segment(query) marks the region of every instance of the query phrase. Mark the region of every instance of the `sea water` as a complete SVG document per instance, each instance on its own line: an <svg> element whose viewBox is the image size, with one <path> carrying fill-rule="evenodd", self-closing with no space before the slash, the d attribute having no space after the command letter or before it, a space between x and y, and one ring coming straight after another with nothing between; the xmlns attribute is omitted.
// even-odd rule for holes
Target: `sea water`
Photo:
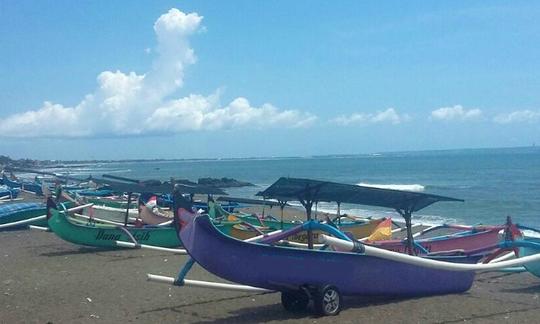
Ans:
<svg viewBox="0 0 540 324"><path fill-rule="evenodd" d="M349 156L325 156L282 158L191 160L165 161L119 162L95 164L72 169L71 175L100 175L106 173L132 178L167 180L171 178L196 180L202 177L227 177L254 183L254 187L231 188L226 190L230 196L254 198L255 193L264 189L281 177L306 178L397 189L436 194L463 199L465 202L440 202L419 211L413 217L414 221L434 224L447 222L465 224L502 224L507 216L512 216L514 222L540 227L540 147L526 148L480 149L369 154ZM364 216L390 216L400 219L395 211L388 209L344 204L341 212ZM335 204L321 203L316 206L319 215L335 210Z"/></svg>

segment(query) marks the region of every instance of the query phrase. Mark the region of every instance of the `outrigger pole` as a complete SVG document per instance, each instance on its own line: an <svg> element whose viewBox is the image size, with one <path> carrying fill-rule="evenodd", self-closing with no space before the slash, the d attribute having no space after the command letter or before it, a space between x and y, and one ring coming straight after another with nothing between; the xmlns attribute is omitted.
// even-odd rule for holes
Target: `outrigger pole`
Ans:
<svg viewBox="0 0 540 324"><path fill-rule="evenodd" d="M124 226L127 226L129 219L129 213L131 202L132 196L132 192L128 192L128 198L126 210L125 215Z"/></svg>

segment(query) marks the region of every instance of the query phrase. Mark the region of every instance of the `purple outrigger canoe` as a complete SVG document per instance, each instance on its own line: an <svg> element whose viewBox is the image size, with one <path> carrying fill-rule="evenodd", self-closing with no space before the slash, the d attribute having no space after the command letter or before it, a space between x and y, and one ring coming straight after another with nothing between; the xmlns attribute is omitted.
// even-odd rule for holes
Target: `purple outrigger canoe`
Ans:
<svg viewBox="0 0 540 324"><path fill-rule="evenodd" d="M281 233L266 236L257 242L246 242L227 236L216 229L208 215L194 214L189 205L175 198L175 214L178 234L191 258L173 283L183 286L185 277L194 261L213 274L248 288L259 288L281 292L282 305L288 310L295 311L304 309L312 299L316 312L325 315L336 315L341 310L341 295L388 296L421 296L465 292L471 287L475 274L472 270L454 271L426 266L430 262L407 263L394 258L385 258L364 254L362 245L352 252L313 249L313 239L308 241L308 249L273 245L280 240L299 231L307 231L309 239L313 230L322 230L342 240L352 240L334 227L311 220L311 207L317 201L344 202L394 208L405 218L408 231L407 244L409 254L414 254L414 242L411 229L411 213L438 201L456 201L457 199L435 195L385 190L306 179L282 178L258 195L283 201L292 200L300 201L306 209L308 221L300 226ZM485 255L459 254L426 255L418 258L457 263L475 264ZM452 250L461 248L453 245Z"/></svg>
<svg viewBox="0 0 540 324"><path fill-rule="evenodd" d="M190 256L200 265L208 271L220 277L236 283L273 290L282 291L299 290L303 286L314 286L333 285L344 295L367 295L410 296L454 293L466 291L471 287L474 277L474 272L461 272L431 269L356 253L292 248L242 241L221 233L212 223L208 215L197 215L183 210L180 215L182 225L179 235ZM432 258L436 260L466 263L476 263L481 256L445 256Z"/></svg>

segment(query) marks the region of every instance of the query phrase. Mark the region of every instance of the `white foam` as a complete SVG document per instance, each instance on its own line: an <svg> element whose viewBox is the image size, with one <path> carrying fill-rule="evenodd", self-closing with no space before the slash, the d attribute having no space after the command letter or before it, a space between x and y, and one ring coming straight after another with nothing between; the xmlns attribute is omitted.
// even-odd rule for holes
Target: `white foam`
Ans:
<svg viewBox="0 0 540 324"><path fill-rule="evenodd" d="M373 184L361 182L356 185L376 188L387 189L398 190L414 192L420 192L424 191L425 187L425 186L418 184Z"/></svg>

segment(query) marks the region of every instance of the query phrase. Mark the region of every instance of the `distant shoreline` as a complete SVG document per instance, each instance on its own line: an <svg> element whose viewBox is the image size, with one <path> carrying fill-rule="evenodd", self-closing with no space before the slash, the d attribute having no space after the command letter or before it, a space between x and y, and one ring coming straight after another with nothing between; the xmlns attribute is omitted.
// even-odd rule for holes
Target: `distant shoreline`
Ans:
<svg viewBox="0 0 540 324"><path fill-rule="evenodd" d="M334 154L301 156L278 156L256 157L238 157L216 158L169 158L147 159L121 159L117 160L113 159L79 160L35 160L26 158L20 159L12 159L6 156L0 156L0 165L16 167L35 167L51 169L54 168L70 168L96 164L121 163L137 163L160 162L189 162L212 161L237 161L268 160L308 159L316 158L321 159L346 158L356 158L363 157L370 158L382 156L423 155L446 154L457 154L477 152L485 152L487 153L496 151L510 153L533 153L540 152L540 147L533 145L531 146L505 147L493 148L469 148L451 149L429 150L395 151L352 154Z"/></svg>

